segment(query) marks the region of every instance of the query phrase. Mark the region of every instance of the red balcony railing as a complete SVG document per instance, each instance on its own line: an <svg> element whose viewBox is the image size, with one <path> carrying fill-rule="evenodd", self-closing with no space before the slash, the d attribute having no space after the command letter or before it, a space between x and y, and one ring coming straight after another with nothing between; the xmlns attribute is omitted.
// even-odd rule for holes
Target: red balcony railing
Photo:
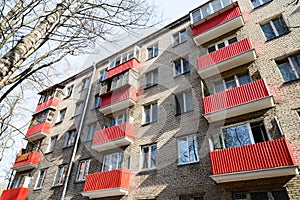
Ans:
<svg viewBox="0 0 300 200"><path fill-rule="evenodd" d="M235 57L244 53L252 49L253 49L252 45L249 38L247 38L242 40L225 47L221 49L208 54L200 57L197 60L198 65L198 69L201 70L207 67L215 64L229 59Z"/></svg>
<svg viewBox="0 0 300 200"><path fill-rule="evenodd" d="M109 70L108 70L106 78L110 78L125 71L126 70L131 68L135 68L139 66L140 65L139 61L135 58L133 58L128 61L117 66Z"/></svg>
<svg viewBox="0 0 300 200"><path fill-rule="evenodd" d="M295 165L295 160L292 154L291 149L286 139L279 139L255 144L231 148L210 152L210 156L212 169L212 174L223 174L237 172L265 169L278 167Z"/></svg>
<svg viewBox="0 0 300 200"><path fill-rule="evenodd" d="M97 145L119 139L127 137L131 139L134 137L134 126L129 123L125 123L123 124L117 125L112 127L106 128L102 130L97 131L94 136L93 145Z"/></svg>
<svg viewBox="0 0 300 200"><path fill-rule="evenodd" d="M109 93L102 96L102 100L101 104L100 109L104 107L109 106L118 102L122 101L126 99L131 99L135 101L137 100L137 92L134 88L129 85L122 87L115 90Z"/></svg>
<svg viewBox="0 0 300 200"><path fill-rule="evenodd" d="M13 168L19 168L17 169L25 168L23 169L31 168L35 168L38 164L40 160L40 153L38 152L29 152L31 153L27 153L17 156L17 157L13 166Z"/></svg>
<svg viewBox="0 0 300 200"><path fill-rule="evenodd" d="M36 125L29 128L26 134L26 137L32 137L36 134L40 133L47 134L50 132L51 124L48 122L43 122L41 123Z"/></svg>
<svg viewBox="0 0 300 200"><path fill-rule="evenodd" d="M14 188L6 190L3 191L1 196L0 199L1 200L26 200L28 192L28 188L24 188L20 187L22 188Z"/></svg>
<svg viewBox="0 0 300 200"><path fill-rule="evenodd" d="M243 104L270 96L270 94L267 88L265 81L261 79L232 89L219 93L203 98L202 100L204 108L204 114L208 114L209 113L218 111Z"/></svg>
<svg viewBox="0 0 300 200"><path fill-rule="evenodd" d="M122 169L119 169L115 170L103 172L99 172L94 174L87 174L86 179L84 187L84 192L92 192L97 191L101 193L101 191L106 192L110 190L120 189L127 190L129 189L130 177L130 173L128 170ZM113 196L111 192L109 196ZM103 195L99 195L99 197L102 196L103 198ZM120 193L119 193L115 195L120 195Z"/></svg>
<svg viewBox="0 0 300 200"><path fill-rule="evenodd" d="M225 23L239 16L241 16L241 12L239 7L238 6L236 7L231 9L209 20L194 27L192 29L194 37L207 31Z"/></svg>
<svg viewBox="0 0 300 200"><path fill-rule="evenodd" d="M59 99L58 98L54 98L54 97L40 104L38 104L35 110L35 112L38 112L48 107L52 107L56 108L57 107L59 103Z"/></svg>

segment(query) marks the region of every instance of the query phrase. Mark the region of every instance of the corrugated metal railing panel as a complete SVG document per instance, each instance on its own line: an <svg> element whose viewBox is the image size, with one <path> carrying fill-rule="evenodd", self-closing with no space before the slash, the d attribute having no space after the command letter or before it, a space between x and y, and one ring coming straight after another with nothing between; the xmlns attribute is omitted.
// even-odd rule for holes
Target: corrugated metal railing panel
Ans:
<svg viewBox="0 0 300 200"><path fill-rule="evenodd" d="M50 132L51 124L48 122L43 122L41 123L36 125L28 128L28 130L26 134L26 137L28 137L37 133L41 132L45 133L49 133Z"/></svg>
<svg viewBox="0 0 300 200"><path fill-rule="evenodd" d="M194 37L202 33L211 29L224 23L237 17L241 15L241 12L239 7L238 6L236 7L231 9L209 20L197 26L192 28L193 33Z"/></svg>
<svg viewBox="0 0 300 200"><path fill-rule="evenodd" d="M295 160L293 156L289 145L286 139L280 139L276 140L249 145L239 147L231 148L210 152L210 156L213 175L230 173L255 170L271 168L284 166L295 165Z"/></svg>
<svg viewBox="0 0 300 200"><path fill-rule="evenodd" d="M0 200L26 200L28 192L28 188L11 188L13 189L4 190L1 195Z"/></svg>
<svg viewBox="0 0 300 200"><path fill-rule="evenodd" d="M206 55L202 56L197 59L198 67L199 70L203 69L209 66L213 65L222 61L227 60L231 58L246 52L252 49L253 49L252 45L249 38L247 38L242 40L241 40L230 45L213 52L210 53Z"/></svg>
<svg viewBox="0 0 300 200"><path fill-rule="evenodd" d="M18 156L16 159L13 167L17 167L28 164L33 164L38 165L38 164L40 160L40 156L41 156L39 152L32 152L28 153Z"/></svg>
<svg viewBox="0 0 300 200"><path fill-rule="evenodd" d="M119 169L115 170L103 172L100 172L92 174L87 174L86 179L84 187L84 192L99 190L104 190L118 188L128 189L129 188L130 178L130 171L129 171L125 169Z"/></svg>
<svg viewBox="0 0 300 200"><path fill-rule="evenodd" d="M128 69L133 68L139 67L139 61L135 58L133 58L128 61L117 66L109 70L108 70L106 78L107 79L112 77L123 72Z"/></svg>
<svg viewBox="0 0 300 200"><path fill-rule="evenodd" d="M102 108L113 104L123 100L131 98L132 99L135 101L137 100L137 92L134 88L129 85L121 88L119 88L113 91L109 94L102 97L102 100L100 108Z"/></svg>
<svg viewBox="0 0 300 200"><path fill-rule="evenodd" d="M133 138L134 130L134 126L131 124L127 122L122 124L100 130L96 132L95 132L94 136L93 145L97 145L103 143L125 137Z"/></svg>
<svg viewBox="0 0 300 200"><path fill-rule="evenodd" d="M54 97L40 104L38 104L35 110L35 112L37 112L41 110L51 106L53 107L57 107L59 103L59 99L58 98L54 98Z"/></svg>
<svg viewBox="0 0 300 200"><path fill-rule="evenodd" d="M256 100L266 97L270 95L265 82L263 79L261 79L232 89L203 98L202 100L204 108L204 112L205 114L225 109L235 106L250 102Z"/></svg>

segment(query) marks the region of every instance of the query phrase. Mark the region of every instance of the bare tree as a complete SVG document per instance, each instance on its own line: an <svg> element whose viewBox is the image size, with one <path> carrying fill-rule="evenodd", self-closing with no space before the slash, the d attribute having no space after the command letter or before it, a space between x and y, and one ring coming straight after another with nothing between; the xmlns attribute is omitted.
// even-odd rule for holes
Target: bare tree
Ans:
<svg viewBox="0 0 300 200"><path fill-rule="evenodd" d="M0 103L22 82L27 79L41 69L48 67L59 61L68 54L75 52L80 53L84 50L89 49L94 47L96 41L100 39L105 40L119 29L129 29L143 27L153 18L153 7L145 0L68 0L64 1L54 0L3 0L0 4L0 92L1 90Z"/></svg>

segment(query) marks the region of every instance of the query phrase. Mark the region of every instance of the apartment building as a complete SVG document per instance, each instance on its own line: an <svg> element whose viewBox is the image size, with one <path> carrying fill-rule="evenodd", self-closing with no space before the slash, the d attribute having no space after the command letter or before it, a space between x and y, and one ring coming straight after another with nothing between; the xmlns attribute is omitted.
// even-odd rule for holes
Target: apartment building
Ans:
<svg viewBox="0 0 300 200"><path fill-rule="evenodd" d="M212 0L196 8L185 16L144 38L98 62L72 77L41 92L41 96L26 135L28 142L27 148L20 151L13 166L15 172L8 189L2 193L1 200L14 199L73 199L138 200L286 200L300 200L300 180L298 171L300 160L300 82L300 16L299 5L292 4L288 1L272 0Z"/></svg>

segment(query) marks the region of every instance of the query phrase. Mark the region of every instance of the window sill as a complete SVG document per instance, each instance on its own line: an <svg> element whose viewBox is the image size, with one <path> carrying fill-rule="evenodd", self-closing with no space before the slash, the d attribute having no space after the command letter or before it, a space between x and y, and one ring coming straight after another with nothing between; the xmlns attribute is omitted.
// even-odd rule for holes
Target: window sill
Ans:
<svg viewBox="0 0 300 200"><path fill-rule="evenodd" d="M41 188L34 188L33 191L41 191L42 190L42 186Z"/></svg>
<svg viewBox="0 0 300 200"><path fill-rule="evenodd" d="M154 56L150 58L148 58L145 60L146 62L151 60L159 56L157 55L158 56Z"/></svg>
<svg viewBox="0 0 300 200"><path fill-rule="evenodd" d="M85 180L77 180L73 183L76 184L80 184L85 183Z"/></svg>
<svg viewBox="0 0 300 200"><path fill-rule="evenodd" d="M186 72L173 76L173 78L180 77L182 75L184 75L191 72L189 71Z"/></svg>
<svg viewBox="0 0 300 200"><path fill-rule="evenodd" d="M184 112L180 113L176 113L175 116L178 116L183 115L187 113L193 112L195 110L191 110Z"/></svg>
<svg viewBox="0 0 300 200"><path fill-rule="evenodd" d="M182 163L178 163L177 166L178 167L189 165L200 163L200 161L193 161L195 162Z"/></svg>
<svg viewBox="0 0 300 200"><path fill-rule="evenodd" d="M264 42L267 43L281 37L289 34L291 31L287 31L287 32L283 34L267 40Z"/></svg>
<svg viewBox="0 0 300 200"><path fill-rule="evenodd" d="M188 39L185 40L181 42L176 44L172 44L172 48L174 48L188 41L186 40Z"/></svg>
<svg viewBox="0 0 300 200"><path fill-rule="evenodd" d="M154 84L150 86L145 86L144 89L145 90L149 89L158 85L157 83L155 84Z"/></svg>
<svg viewBox="0 0 300 200"><path fill-rule="evenodd" d="M69 95L65 97L62 99L65 100L71 97L71 95Z"/></svg>
<svg viewBox="0 0 300 200"><path fill-rule="evenodd" d="M55 123L54 126L61 124L63 121L63 120L60 121Z"/></svg>
<svg viewBox="0 0 300 200"><path fill-rule="evenodd" d="M68 149L71 147L73 147L73 144L68 146L63 147L63 150Z"/></svg>
<svg viewBox="0 0 300 200"><path fill-rule="evenodd" d="M53 151L48 151L50 152L45 152L45 156L46 155L53 153Z"/></svg>
<svg viewBox="0 0 300 200"><path fill-rule="evenodd" d="M72 119L76 118L82 115L80 114L78 114L73 116L70 118Z"/></svg>
<svg viewBox="0 0 300 200"><path fill-rule="evenodd" d="M60 185L55 185L50 188L53 189L58 188L63 186L63 184L58 184Z"/></svg>
<svg viewBox="0 0 300 200"><path fill-rule="evenodd" d="M153 168L149 169L142 169L137 173L140 174L145 174L152 173L157 171L157 168Z"/></svg>
<svg viewBox="0 0 300 200"><path fill-rule="evenodd" d="M285 85L294 84L292 83L299 82L300 80L300 78L296 78L298 79L290 80L285 82L284 81L282 85L284 86Z"/></svg>
<svg viewBox="0 0 300 200"><path fill-rule="evenodd" d="M141 125L142 127L145 126L152 124L158 121L153 121L151 122L145 123Z"/></svg>

